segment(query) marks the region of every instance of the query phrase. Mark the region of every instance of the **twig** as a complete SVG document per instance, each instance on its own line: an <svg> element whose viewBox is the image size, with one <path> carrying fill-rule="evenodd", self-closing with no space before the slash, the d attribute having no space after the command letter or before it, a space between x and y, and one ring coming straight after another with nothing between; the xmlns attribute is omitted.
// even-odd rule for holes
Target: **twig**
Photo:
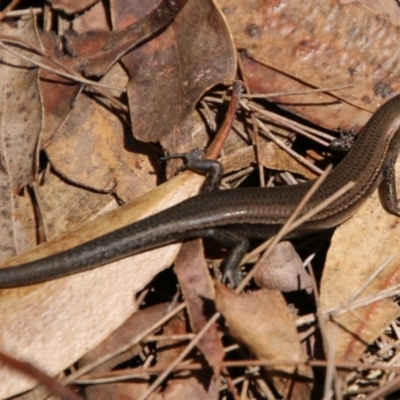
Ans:
<svg viewBox="0 0 400 400"><path fill-rule="evenodd" d="M234 81L233 86L231 99L228 110L223 121L222 125L213 141L205 153L204 158L207 159L216 159L219 155L229 133L236 115L236 110L238 102L239 102L242 89L242 85L240 81Z"/></svg>

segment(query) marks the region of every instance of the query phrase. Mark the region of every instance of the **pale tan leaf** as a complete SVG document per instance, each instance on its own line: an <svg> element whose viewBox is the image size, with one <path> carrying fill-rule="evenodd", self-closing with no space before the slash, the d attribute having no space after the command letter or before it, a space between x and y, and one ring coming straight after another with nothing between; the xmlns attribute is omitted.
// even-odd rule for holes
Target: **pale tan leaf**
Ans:
<svg viewBox="0 0 400 400"><path fill-rule="evenodd" d="M286 240L277 244L270 255L266 259L263 255L255 266L257 270L254 278L257 285L263 288L278 290L282 292L287 292L311 289L312 285L311 278L304 267L301 259L291 243Z"/></svg>
<svg viewBox="0 0 400 400"><path fill-rule="evenodd" d="M26 218L30 217L32 209L19 209L21 204L16 196L24 186L32 182L35 172L36 147L41 128L42 118L41 100L38 88L38 69L31 64L5 49L0 48L0 181L1 193L0 210L2 217L0 228L1 246L0 259L7 259L26 247L29 240L29 233L26 229ZM13 26L9 24L0 23L0 34L21 37L27 37L36 45L34 25L32 18L19 22ZM37 60L35 55L14 46L16 52Z"/></svg>
<svg viewBox="0 0 400 400"><path fill-rule="evenodd" d="M289 3L281 3L281 7L276 7L274 2L262 2L262 7L254 7L252 1L232 0L217 0L218 5L224 10L237 47L246 49L248 54L256 60L316 87L331 87L343 85L347 83L353 86L334 93L335 95L361 107L373 111L380 105L384 96L383 88L378 89L378 85L386 86L387 90L398 92L400 88L400 65L397 52L382 51L382 47L386 49L396 48L400 33L396 27L379 18L367 8L358 3L342 5L335 0L320 2L315 0L307 2L296 0ZM377 31L385 41L375 40ZM333 53L338 63L331 62ZM353 32L350 38L349 32Z"/></svg>
<svg viewBox="0 0 400 400"><path fill-rule="evenodd" d="M274 361L306 361L306 356L300 342L293 318L281 293L277 291L260 290L256 292L241 294L236 294L219 283L216 292L216 307L226 320L230 334L247 347L259 359ZM301 399L309 399L312 384L287 378L272 373L272 379L279 392L285 399L285 394L291 392L292 398ZM305 366L295 367L276 364L273 370L296 375L306 378L312 378L313 374L310 368Z"/></svg>
<svg viewBox="0 0 400 400"><path fill-rule="evenodd" d="M352 310L352 304L367 296L376 295L383 290L400 283L400 256L399 252L400 240L398 232L400 227L399 217L390 214L383 208L379 198L378 193L374 193L356 215L336 230L328 254L321 283L321 293L320 304L323 311L335 309L348 311L342 316L334 316L330 322L325 325L329 345L333 347L336 360L356 361L368 344L380 336L389 323L400 315L400 308L389 298L375 302L364 307ZM389 257L393 257L381 273L359 294L359 291L381 265L385 263ZM396 171L400 173L400 166L397 162Z"/></svg>
<svg viewBox="0 0 400 400"><path fill-rule="evenodd" d="M294 96L282 96L272 99L283 107L316 123L334 130L339 126L349 130L353 125L363 126L370 116L364 110L374 111L392 94L400 92L400 65L398 53L396 49L400 36L400 30L383 18L379 18L369 9L358 3L344 5L334 0L320 2L316 0L306 2L299 0L283 3L278 8L275 2L262 1L256 8L251 0L216 0L225 14L237 48L245 49L248 56L270 68L260 68L254 63L250 67L248 62L245 68L252 90L258 93L288 92L313 88L328 88L350 86L333 92L331 97L325 94ZM347 104L338 104L338 99L343 99ZM377 35L383 39L377 41Z"/></svg>
<svg viewBox="0 0 400 400"><path fill-rule="evenodd" d="M0 338L3 350L19 359L31 362L52 376L63 370L100 342L126 319L137 308L133 301L134 294L140 290L160 271L170 265L178 250L177 244L112 263L104 267L41 284L20 288L0 291L0 323L2 327ZM184 173L134 202L93 221L65 237L56 239L12 259L1 266L10 265L44 257L78 245L92 238L111 231L172 205L197 192L203 178L189 173ZM0 399L22 392L34 386L34 382L0 365Z"/></svg>

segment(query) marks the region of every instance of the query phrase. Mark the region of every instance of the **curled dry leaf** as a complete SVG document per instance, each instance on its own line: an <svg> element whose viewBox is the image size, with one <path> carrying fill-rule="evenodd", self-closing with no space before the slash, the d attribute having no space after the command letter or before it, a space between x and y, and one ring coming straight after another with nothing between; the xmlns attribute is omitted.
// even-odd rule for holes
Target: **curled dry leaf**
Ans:
<svg viewBox="0 0 400 400"><path fill-rule="evenodd" d="M171 22L182 9L188 0L175 0L172 2L168 0L162 0L157 7L153 9L137 21L121 28L114 25L114 30L109 36L106 42L102 47L90 54L86 54L86 59L82 59L82 70L86 76L101 76L108 71L111 66L130 50L151 37L164 28ZM129 10L122 4L114 8L115 12L122 12L125 18L129 14Z"/></svg>
<svg viewBox="0 0 400 400"><path fill-rule="evenodd" d="M380 291L387 289L400 283L400 256L399 251L400 241L398 232L400 228L400 222L398 217L387 213L380 203L378 193L375 193L354 217L339 227L335 232L328 254L321 283L321 294L320 303L322 312L335 309L346 311L344 315L334 316L324 325L329 346L333 346L335 357L338 361L356 361L368 345L381 335L390 322L400 316L400 308L392 301L391 297L376 301L364 307L353 309L354 303L366 297L378 295ZM381 265L385 263L389 257L393 257L389 263L379 275L359 294L359 291ZM397 162L396 171L399 177L400 168Z"/></svg>
<svg viewBox="0 0 400 400"><path fill-rule="evenodd" d="M60 127L73 109L74 101L80 90L80 83L74 83L70 80L46 69L39 69L39 85L41 94L44 113L44 119L41 134L41 146L45 147L50 143ZM47 33L43 33L40 35L42 44L45 49L45 53L53 60L61 56L57 50L57 39L53 34ZM74 68L74 61L66 56L63 60L63 66ZM42 60L48 63L58 71L59 67L55 66L48 61Z"/></svg>
<svg viewBox="0 0 400 400"><path fill-rule="evenodd" d="M226 320L231 335L246 346L257 358L277 362L271 373L272 380L279 393L285 398L287 394L291 392L291 399L310 399L311 385L307 380L313 376L311 369L306 366L295 367L286 365L278 365L279 361L305 362L307 358L301 345L294 322L286 303L280 292L276 291L260 290L256 292L243 294L236 294L219 283L216 288L216 307ZM291 375L288 377L280 376L279 372ZM302 378L297 381L296 376ZM302 379L307 378L305 382Z"/></svg>

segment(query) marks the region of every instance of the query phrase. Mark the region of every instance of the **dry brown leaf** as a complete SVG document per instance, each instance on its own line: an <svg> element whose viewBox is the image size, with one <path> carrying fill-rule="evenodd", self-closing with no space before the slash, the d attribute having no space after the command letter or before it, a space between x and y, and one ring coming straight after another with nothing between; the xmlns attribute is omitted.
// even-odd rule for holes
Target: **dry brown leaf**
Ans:
<svg viewBox="0 0 400 400"><path fill-rule="evenodd" d="M116 113L111 112L107 104L100 100L83 93L77 99L75 98L80 86L61 79L46 71L41 72L41 91L44 104L45 116L43 135L43 144L53 167L65 178L70 181L85 187L101 191L108 191L113 190L122 200L127 201L139 196L155 186L157 177L154 172L154 153L146 146L132 139L121 119ZM119 65L115 65L100 82L111 86L124 87L127 83L127 75ZM47 35L43 37L47 46L48 51L57 57L51 35ZM68 58L63 62L72 67L79 62L79 59ZM88 37L98 46L100 32ZM89 50L78 48L81 53ZM85 24L86 28L90 28L89 22Z"/></svg>
<svg viewBox="0 0 400 400"><path fill-rule="evenodd" d="M82 14L76 17L72 21L72 29L63 32L63 37L65 44L65 48L67 52L75 57L83 57L88 56L92 53L97 51L106 45L111 36L107 12L108 14L108 9L103 2L99 2Z"/></svg>
<svg viewBox="0 0 400 400"><path fill-rule="evenodd" d="M216 0L225 14L237 47L246 49L246 53L255 60L271 68L265 68L255 63L243 63L253 91L265 93L302 90L309 88L331 88L348 84L352 87L332 92L333 96L318 94L313 95L281 96L272 100L278 102L280 106L289 110L329 129L335 129L339 126L347 130L356 125L363 126L369 117L368 113L360 109L374 112L384 99L400 91L400 70L396 48L400 33L397 27L389 23L383 18L379 18L369 9L358 3L343 5L334 0L321 3L316 0L305 3L300 0L288 3L281 3L277 8L275 2L263 1L256 8L251 1ZM337 104L338 97L349 104ZM377 36L385 40L376 40ZM308 85L301 85L299 81Z"/></svg>
<svg viewBox="0 0 400 400"><path fill-rule="evenodd" d="M134 21L129 16L135 8L130 10L123 4L120 10L123 14L124 23L123 27L114 25L114 29L109 36L105 44L92 53L86 54L84 58L81 58L81 68L83 73L87 76L101 76L105 74L114 63L121 59L121 57L140 44L149 40L169 25L182 10L188 0L176 0L172 1L166 0L161 0L156 7L149 7L139 20ZM118 10L111 4L112 9L111 14L113 15L118 14ZM128 18L132 21L127 23Z"/></svg>
<svg viewBox="0 0 400 400"><path fill-rule="evenodd" d="M282 292L287 292L310 289L312 288L312 282L311 278L304 268L303 263L301 259L291 243L292 242L284 241L277 244L270 255L266 259L263 255L256 265L257 271L254 277L256 284L261 287L272 290L278 290Z"/></svg>
<svg viewBox="0 0 400 400"><path fill-rule="evenodd" d="M41 146L46 147L51 141L58 130L73 108L73 103L80 89L80 85L45 69L39 69L39 85L42 96L42 101L44 113L44 119L41 134ZM46 53L52 59L61 57L57 50L57 39L52 33L42 33L40 37ZM64 66L70 66L72 70L74 66L74 60L68 57L64 57L62 61Z"/></svg>
<svg viewBox="0 0 400 400"><path fill-rule="evenodd" d="M38 70L26 61L2 48L0 52L1 58L0 69L1 85L3 94L1 98L1 125L2 129L1 150L2 154L1 161L1 169L8 174L11 185L10 189L15 193L32 181L35 171L36 153L36 146L41 127L42 116L41 105L37 81L38 77ZM34 25L33 19L21 21L13 28L6 24L0 24L0 34L21 37L31 37L36 44ZM25 52L20 49L20 53L31 56L31 53Z"/></svg>
<svg viewBox="0 0 400 400"><path fill-rule="evenodd" d="M63 370L85 354L87 350L98 344L126 319L137 308L132 300L136 292L140 290L160 271L172 263L178 249L178 245L173 245L122 260L91 271L32 286L0 291L0 324L2 328L0 335L3 350L19 359L29 361L52 376ZM92 238L111 231L172 205L197 192L203 178L190 173L184 173L137 200L89 223L65 237L56 239L8 261L1 266L20 263L44 257L75 246ZM0 365L0 380L5 383L0 386L0 398L4 398L17 394L34 386L34 382Z"/></svg>
<svg viewBox="0 0 400 400"><path fill-rule="evenodd" d="M260 290L256 292L241 294L237 294L218 283L216 293L216 306L219 312L224 316L231 335L246 346L257 358L272 361L280 361L284 360L300 362L308 360L306 356L300 342L293 318L290 314L288 307L281 293L277 291ZM281 395L286 398L290 392L292 399L310 399L312 383L280 376L278 371L288 374L293 374L312 379L313 374L310 368L305 366L296 367L281 365L275 365L271 374L274 384Z"/></svg>
<svg viewBox="0 0 400 400"><path fill-rule="evenodd" d="M185 299L192 329L195 333L199 332L215 312L214 299L214 290L213 285L204 256L204 250L200 240L196 240L184 244L177 256L174 269L178 279L182 293ZM209 365L213 368L215 377L219 377L221 366L224 356L223 346L219 337L216 323L203 335L197 346L203 354Z"/></svg>
<svg viewBox="0 0 400 400"><path fill-rule="evenodd" d="M53 167L64 177L71 182L93 189L103 191L113 190L123 201L128 201L141 195L155 187L157 178L151 161L155 155L149 148L131 138L130 133L126 133L125 128L118 115L112 113L99 101L85 95L81 95L46 149L49 158ZM123 86L125 81L121 66L115 65L107 74L102 81L112 85Z"/></svg>
<svg viewBox="0 0 400 400"><path fill-rule="evenodd" d="M72 185L67 182L57 173L50 171L46 177L46 183L37 189L41 200L41 212L47 228L47 241L56 237L76 229L84 223L97 217L118 207L116 199L111 195L100 194L96 192L83 189L78 186ZM37 245L37 240L34 236L29 244L31 248ZM30 227L34 229L36 223L33 215L30 221ZM24 199L30 202L32 199Z"/></svg>
<svg viewBox="0 0 400 400"><path fill-rule="evenodd" d="M362 108L373 111L382 103L382 99L400 90L400 65L397 52L391 50L396 48L400 33L397 27L389 24L383 19L379 19L367 8L357 3L342 5L335 0L326 1L322 3L316 0L305 3L300 0L284 3L279 8L272 2L261 2L260 7L254 8L251 1L233 0L217 0L218 5L224 10L237 47L244 48L252 58L318 88L341 86L347 84L353 86L334 93L339 97ZM376 40L377 31L383 40Z"/></svg>
<svg viewBox="0 0 400 400"><path fill-rule="evenodd" d="M224 19L211 0L190 0L169 27L158 37L125 56L122 60L131 77L128 87L128 94L133 133L141 141L155 141L162 138L178 145L164 146L174 153L178 153L189 148L178 148L182 141L188 143L186 125L196 103L205 90L218 83L232 81L235 76L236 66L235 51ZM123 7L115 0L114 26L120 29L126 26L128 12L138 20L144 11L140 6L141 0L127 2L122 0ZM147 6L151 6L150 1Z"/></svg>
<svg viewBox="0 0 400 400"><path fill-rule="evenodd" d="M370 9L375 13L380 16L390 19L391 23L392 23L398 26L400 25L400 9L397 3L390 0L378 0L380 1L372 0L340 0L340 3L344 4L348 4L356 2L362 4Z"/></svg>
<svg viewBox="0 0 400 400"><path fill-rule="evenodd" d="M86 14L85 23L78 25L80 35L73 31L64 31L65 46L73 58L59 52L59 46L52 34L41 34L47 54L71 71L85 71L89 74L101 76L125 53L163 27L168 21L163 24L162 11L158 18L154 18L154 13L146 16L133 26L127 26L126 30L109 32L106 24L102 23L100 32L97 15L105 10L94 8ZM51 140L54 134L73 108L73 100L80 89L79 85L45 70L41 72L41 83L44 100L44 107L47 112L43 136L45 145ZM163 1L161 6L155 12L156 16L158 11L168 9L167 1ZM51 62L47 58L44 62L54 68ZM179 8L188 0L180 0ZM105 21L105 16L100 20ZM56 69L61 68L56 65Z"/></svg>
<svg viewBox="0 0 400 400"><path fill-rule="evenodd" d="M296 95L289 95L294 92L310 91L310 87L298 81L299 79L289 77L275 69L254 61L243 55L241 59L244 71L252 93L262 94L281 93L289 93L272 97L270 100L278 105L282 108L290 112L327 129L335 130L339 127L348 131L352 129L356 124L362 125L370 118L371 113L354 107L348 103L342 102L325 93L315 93Z"/></svg>
<svg viewBox="0 0 400 400"><path fill-rule="evenodd" d="M343 315L333 317L332 322L327 323L325 327L329 345L333 347L335 356L338 361L356 361L368 345L381 335L390 322L400 316L400 308L389 298L375 302L365 307L351 310L352 302L377 293L383 290L400 283L400 255L398 250L400 245L398 232L400 223L398 217L390 214L383 208L377 192L369 198L367 202L353 218L339 227L334 234L327 258L321 283L321 295L320 302L322 311L336 309L349 310ZM350 301L377 269L381 265L392 256L390 262L380 274L354 299ZM400 166L397 162L396 173L400 173Z"/></svg>
<svg viewBox="0 0 400 400"><path fill-rule="evenodd" d="M25 221L31 217L32 209L20 208L22 204L17 197L18 192L26 185L32 182L35 173L36 161L36 147L41 128L42 118L41 102L38 87L38 70L28 62L2 48L0 48L0 153L0 176L1 196L0 207L2 218L0 231L1 241L1 260L7 259L26 248L29 241L29 235L25 229ZM32 18L25 21L20 21L14 26L4 23L0 25L0 34L22 37L28 36L37 42ZM16 50L26 56L29 53L21 49Z"/></svg>

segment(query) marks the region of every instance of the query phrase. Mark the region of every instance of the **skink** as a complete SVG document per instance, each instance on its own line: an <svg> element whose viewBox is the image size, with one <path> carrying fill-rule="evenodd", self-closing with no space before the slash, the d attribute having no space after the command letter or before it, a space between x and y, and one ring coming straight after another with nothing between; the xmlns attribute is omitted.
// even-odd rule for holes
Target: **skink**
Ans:
<svg viewBox="0 0 400 400"><path fill-rule="evenodd" d="M157 214L53 256L0 270L0 288L4 288L27 285L53 279L91 269L130 255L170 243L198 237L213 237L223 242L233 249L227 263L231 270L247 249L247 238L267 238L276 233L312 185L312 181L292 186L264 188L242 188L209 192L193 197ZM394 166L400 147L400 94L383 105L370 119L359 135L354 145L342 161L331 173L313 196L303 212L310 210L350 181L356 182L353 188L294 232L292 236L299 235L336 226L351 217L379 184L383 183L384 197L388 211L400 216L400 209L397 202L394 180Z"/></svg>

